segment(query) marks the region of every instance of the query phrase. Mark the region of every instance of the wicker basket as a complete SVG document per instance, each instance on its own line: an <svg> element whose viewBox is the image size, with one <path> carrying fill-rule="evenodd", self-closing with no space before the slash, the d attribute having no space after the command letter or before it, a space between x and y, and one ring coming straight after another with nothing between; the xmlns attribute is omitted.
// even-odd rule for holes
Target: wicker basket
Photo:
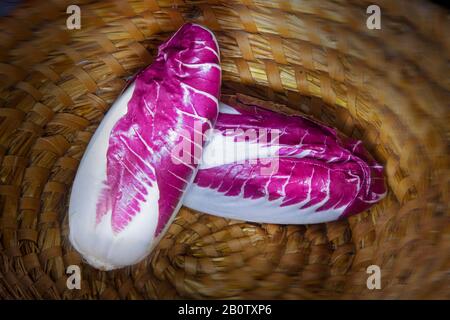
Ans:
<svg viewBox="0 0 450 320"><path fill-rule="evenodd" d="M0 289L2 299L66 299L271 298L275 299L358 298L450 298L449 136L450 66L449 13L431 3L407 0L395 1L354 0L350 1L218 0L77 1L82 13L81 30L68 30L66 9L73 1L56 0L24 3L9 16L0 19ZM218 218L183 208L154 253L139 265L111 272L101 272L84 263L68 241L67 208L71 184L86 145L108 108L120 92L128 77L152 61L157 45L187 20L206 25L215 32L221 47L224 94L233 95L240 93L275 102L282 111L309 115L363 141L371 153L385 166L389 190L386 199L368 211L344 221L306 226L262 225ZM381 30L368 30L366 8L374 2L381 6ZM73 264L80 265L82 272L81 290L68 290L66 268ZM366 267L375 264L381 268L381 290L368 290Z"/></svg>

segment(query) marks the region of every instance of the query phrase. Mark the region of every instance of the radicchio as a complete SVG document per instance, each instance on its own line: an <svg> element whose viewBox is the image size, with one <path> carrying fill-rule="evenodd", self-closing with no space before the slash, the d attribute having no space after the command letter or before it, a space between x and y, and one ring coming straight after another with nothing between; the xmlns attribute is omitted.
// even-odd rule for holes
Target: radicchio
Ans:
<svg viewBox="0 0 450 320"><path fill-rule="evenodd" d="M384 197L386 191L383 174L383 168L367 152L360 141L339 135L335 130L301 116L288 116L240 100L232 102L233 106L222 104L211 140L204 150L203 160L194 182L184 199L184 205L193 209L219 216L261 223L300 224L321 223L343 218L364 211ZM255 134L248 134L252 129Z"/></svg>
<svg viewBox="0 0 450 320"><path fill-rule="evenodd" d="M93 137L80 164L73 186L70 202L70 241L91 265L101 269L108 270L137 263L148 254L161 237L180 206L186 188L193 182L197 169L195 155L176 162L172 161L172 151L182 139L186 143L186 132L191 135L195 129L203 135L215 124L218 113L218 101L221 78L218 44L210 31L198 25L189 23L180 28L174 35L159 47L157 56L150 66L138 74L134 81L117 100L105 117Z"/></svg>

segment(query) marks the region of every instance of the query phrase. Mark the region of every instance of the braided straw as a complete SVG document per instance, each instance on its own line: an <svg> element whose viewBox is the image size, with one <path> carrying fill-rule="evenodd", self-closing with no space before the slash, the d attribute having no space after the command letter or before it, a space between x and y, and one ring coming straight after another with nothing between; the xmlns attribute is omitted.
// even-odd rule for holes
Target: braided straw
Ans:
<svg viewBox="0 0 450 320"><path fill-rule="evenodd" d="M67 30L66 24L68 0L47 3L38 1L26 2L0 21L0 86L0 297L4 299L48 298L52 299L95 298L107 299L234 298L289 299L360 298L450 298L449 144L450 52L449 13L431 3L419 1L354 1L220 0L81 1L82 25L81 30ZM130 76L151 62L159 44L187 20L204 24L215 32L221 48L224 102L242 93L241 99L265 99L267 107L290 114L304 114L337 128L345 134L361 140L376 159L385 165L389 192L385 199L368 211L344 221L304 226L289 226L257 224L219 218L182 208L168 232L149 258L135 266L110 272L101 272L84 263L68 241L68 196L77 167L92 134ZM382 8L382 30L366 29L366 7L374 2ZM66 285L68 265L82 267L81 290L69 290ZM381 267L381 290L368 290L366 268L374 264Z"/></svg>

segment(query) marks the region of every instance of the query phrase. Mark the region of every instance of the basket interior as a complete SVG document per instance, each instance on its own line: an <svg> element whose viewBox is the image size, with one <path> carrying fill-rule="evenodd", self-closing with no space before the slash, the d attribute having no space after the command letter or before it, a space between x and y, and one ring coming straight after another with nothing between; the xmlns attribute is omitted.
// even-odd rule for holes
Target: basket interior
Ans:
<svg viewBox="0 0 450 320"><path fill-rule="evenodd" d="M307 4L285 1L136 1L90 2L82 3L83 27L79 30L66 30L65 1L55 6L33 4L48 15L37 15L26 3L1 22L5 31L0 66L0 209L0 298L100 298L104 299L233 298L311 299L318 298L448 298L449 242L448 192L449 44L439 29L426 28L420 19L411 19L397 6L384 3L384 28L378 33L365 29L365 1ZM223 94L243 94L279 103L282 112L307 115L362 141L371 154L384 165L389 191L385 199L366 212L343 221L305 226L263 225L219 218L182 208L168 232L149 258L137 265L112 272L97 271L84 263L68 241L67 208L71 185L79 162L92 134L130 76L151 62L158 45L187 20L203 24L214 31L220 44L223 75ZM82 290L68 290L65 269L74 263L82 267ZM366 267L374 264L380 266L382 273L382 290L368 290ZM439 8L417 2L411 5L411 16L419 15L421 6L427 6L434 17L447 26L448 18ZM29 21L22 26L16 21Z"/></svg>

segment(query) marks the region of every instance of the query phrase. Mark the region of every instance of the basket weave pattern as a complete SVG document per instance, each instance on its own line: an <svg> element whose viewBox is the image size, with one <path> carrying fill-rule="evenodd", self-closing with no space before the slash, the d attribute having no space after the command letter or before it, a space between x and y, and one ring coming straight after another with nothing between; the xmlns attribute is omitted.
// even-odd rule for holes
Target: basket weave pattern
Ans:
<svg viewBox="0 0 450 320"><path fill-rule="evenodd" d="M70 299L265 298L288 299L332 298L450 298L449 136L450 64L449 14L436 6L419 1L375 1L382 10L382 30L368 30L366 8L374 1L358 0L351 1L221 0L80 1L83 28L69 31L66 26L66 8L72 1L61 0L52 2L26 2L9 16L0 20L0 56L0 299ZM68 241L68 198L77 167L92 134L130 76L151 62L159 44L187 20L201 23L214 31L220 44L224 100L242 94L276 102L268 105L282 112L307 115L337 128L345 134L360 139L375 158L385 165L389 192L386 198L370 210L347 220L307 226L263 225L219 218L182 208L168 232L149 258L135 266L111 272L100 272L83 263ZM373 264L380 266L382 271L382 290L368 290L366 267ZM80 265L82 272L81 290L68 290L66 268L73 264Z"/></svg>

